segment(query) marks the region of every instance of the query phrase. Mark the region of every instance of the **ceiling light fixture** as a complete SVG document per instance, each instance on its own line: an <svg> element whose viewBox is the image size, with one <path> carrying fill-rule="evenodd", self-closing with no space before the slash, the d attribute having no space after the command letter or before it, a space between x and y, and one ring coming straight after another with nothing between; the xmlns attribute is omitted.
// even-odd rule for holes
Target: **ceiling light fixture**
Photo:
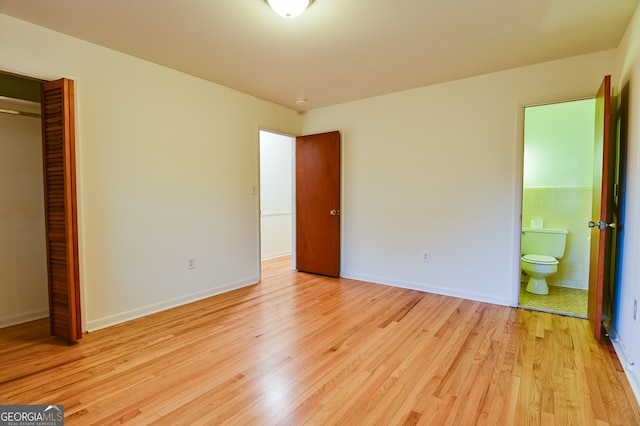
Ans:
<svg viewBox="0 0 640 426"><path fill-rule="evenodd" d="M274 11L279 15L285 18L294 18L298 16L304 12L308 6L312 4L314 0L265 0Z"/></svg>

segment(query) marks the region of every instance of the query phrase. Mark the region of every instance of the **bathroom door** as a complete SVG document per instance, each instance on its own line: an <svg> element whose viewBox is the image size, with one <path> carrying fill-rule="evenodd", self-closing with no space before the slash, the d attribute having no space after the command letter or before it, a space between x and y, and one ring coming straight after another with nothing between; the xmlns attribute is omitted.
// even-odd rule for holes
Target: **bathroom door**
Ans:
<svg viewBox="0 0 640 426"><path fill-rule="evenodd" d="M596 96L596 112L594 162L594 179L592 203L592 220L589 224L591 231L590 264L588 298L588 317L596 340L600 340L603 315L603 306L609 306L607 298L610 293L610 287L613 283L617 215L616 207L617 185L616 178L620 175L617 171L619 164L619 151L616 141L615 133L611 126L612 118L615 114L615 108L611 100L611 76L605 76Z"/></svg>
<svg viewBox="0 0 640 426"><path fill-rule="evenodd" d="M340 275L340 133L336 131L327 133L304 136L296 138L296 270L335 277Z"/></svg>

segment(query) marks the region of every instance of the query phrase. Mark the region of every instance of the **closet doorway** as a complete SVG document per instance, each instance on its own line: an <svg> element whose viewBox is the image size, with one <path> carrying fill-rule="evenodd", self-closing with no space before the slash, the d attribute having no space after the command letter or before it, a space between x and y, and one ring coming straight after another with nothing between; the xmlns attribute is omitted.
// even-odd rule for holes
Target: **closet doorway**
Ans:
<svg viewBox="0 0 640 426"><path fill-rule="evenodd" d="M49 317L47 281L47 267L45 247L45 226L43 188L42 141L40 110L39 82L23 80L27 92L18 90L14 93L7 93L4 89L0 95L0 294L0 328L7 327ZM10 78L2 73L0 80L4 83Z"/></svg>
<svg viewBox="0 0 640 426"><path fill-rule="evenodd" d="M52 81L42 81L0 72L1 78L11 80L13 84L7 84L1 95L20 99L20 93L13 93L24 81L35 82L41 106L40 161L41 175L44 218L44 247L46 263L48 298L48 315L51 335L59 337L71 343L76 342L82 338L82 327L80 299L76 183L74 82L64 78ZM1 244L8 247L6 251L11 255L16 256L20 255L19 244L8 245ZM4 226L11 226L14 221L3 218L0 223ZM11 171L11 164L5 168Z"/></svg>

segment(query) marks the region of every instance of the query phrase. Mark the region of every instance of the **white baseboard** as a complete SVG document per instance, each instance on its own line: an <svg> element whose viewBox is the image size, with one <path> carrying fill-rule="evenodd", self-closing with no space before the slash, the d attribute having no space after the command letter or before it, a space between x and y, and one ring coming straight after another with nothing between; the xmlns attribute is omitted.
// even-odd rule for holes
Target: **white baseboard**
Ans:
<svg viewBox="0 0 640 426"><path fill-rule="evenodd" d="M441 295L459 298L499 305L506 306L512 305L507 298L490 297L485 294L480 294L471 292L455 290L446 287L424 283L408 282L385 278L376 276L343 274L341 277L351 279L402 288L421 291Z"/></svg>
<svg viewBox="0 0 640 426"><path fill-rule="evenodd" d="M91 332L159 312L190 303L220 294L255 284L259 282L257 277L229 284L213 288L200 292L194 293L132 310L86 322L86 331Z"/></svg>
<svg viewBox="0 0 640 426"><path fill-rule="evenodd" d="M2 328L24 323L48 317L49 315L49 311L48 307L45 309L41 309L24 313L21 313L14 315L8 317L0 318L0 328Z"/></svg>
<svg viewBox="0 0 640 426"><path fill-rule="evenodd" d="M586 287L582 284L567 280L559 280L552 282L554 283L548 282L549 286L553 286L566 288L582 290L588 291L588 286Z"/></svg>
<svg viewBox="0 0 640 426"><path fill-rule="evenodd" d="M281 257L292 255L292 251L288 250L290 251L284 251L276 253L271 253L262 255L261 258L262 261L269 260Z"/></svg>
<svg viewBox="0 0 640 426"><path fill-rule="evenodd" d="M616 339L611 338L611 341L620 362L624 369L625 374L627 377L636 399L640 404L640 365L635 365L633 360L629 358L623 345Z"/></svg>

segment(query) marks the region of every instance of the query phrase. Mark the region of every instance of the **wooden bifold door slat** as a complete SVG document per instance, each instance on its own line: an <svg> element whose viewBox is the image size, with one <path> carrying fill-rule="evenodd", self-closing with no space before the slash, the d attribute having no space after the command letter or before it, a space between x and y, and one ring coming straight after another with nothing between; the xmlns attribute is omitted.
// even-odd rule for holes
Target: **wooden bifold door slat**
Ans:
<svg viewBox="0 0 640 426"><path fill-rule="evenodd" d="M74 101L73 81L64 79L43 83L41 92L45 207L46 245L48 276L50 323L50 331L52 335L74 342L82 337L80 308L76 194Z"/></svg>

